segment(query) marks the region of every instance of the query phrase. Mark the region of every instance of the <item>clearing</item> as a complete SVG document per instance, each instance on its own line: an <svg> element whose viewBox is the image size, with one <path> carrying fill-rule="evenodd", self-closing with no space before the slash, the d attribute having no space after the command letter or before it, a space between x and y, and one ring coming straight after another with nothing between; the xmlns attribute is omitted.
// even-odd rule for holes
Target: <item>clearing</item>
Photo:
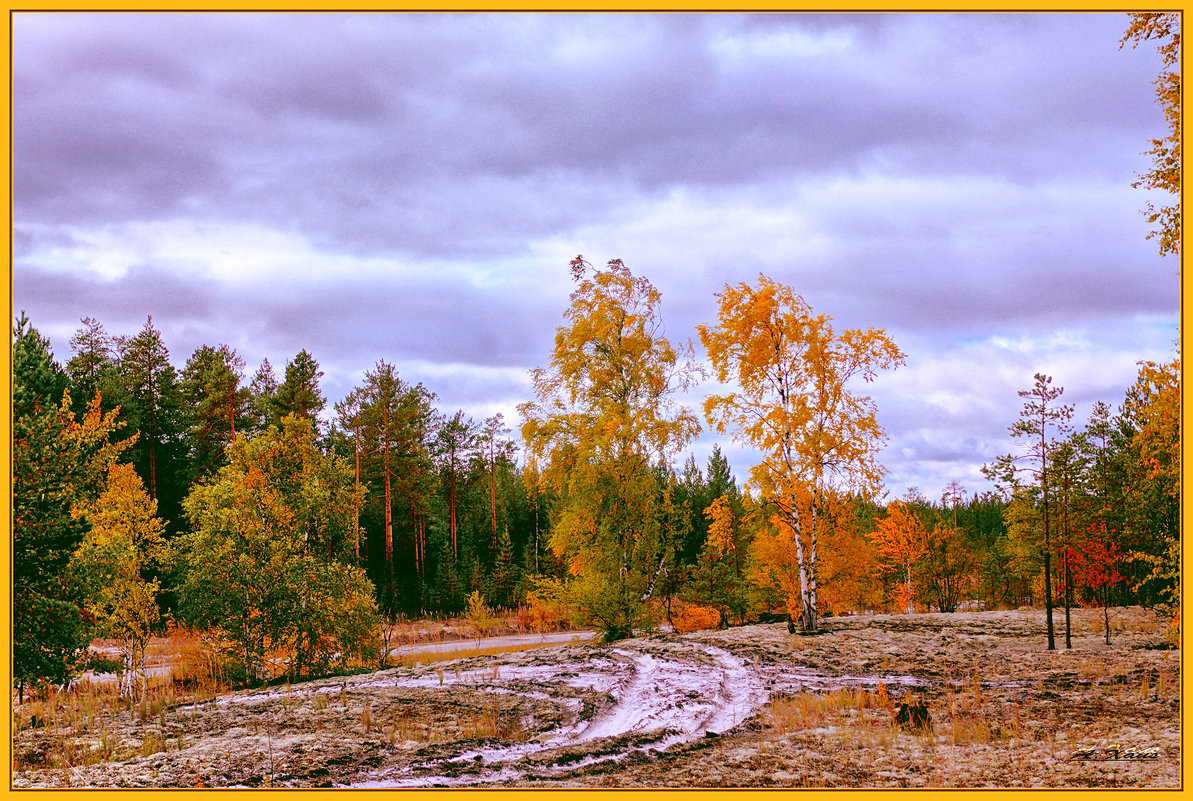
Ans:
<svg viewBox="0 0 1193 801"><path fill-rule="evenodd" d="M532 650L458 659L131 709L115 714L83 710L36 721L30 703L16 711L14 725L15 787L250 787L549 786L1164 787L1180 787L1180 652L1163 649L1165 625L1150 613L1134 608L1114 611L1111 647L1103 643L1100 609L1075 610L1073 649L1063 648L1063 617L1058 615L1058 651L1045 651L1044 615L1037 610L848 617L825 620L827 632L814 638L789 635L784 624L754 625L688 634L654 634L616 643L548 645ZM893 722L899 707L918 699L928 707L929 725L911 729Z"/></svg>

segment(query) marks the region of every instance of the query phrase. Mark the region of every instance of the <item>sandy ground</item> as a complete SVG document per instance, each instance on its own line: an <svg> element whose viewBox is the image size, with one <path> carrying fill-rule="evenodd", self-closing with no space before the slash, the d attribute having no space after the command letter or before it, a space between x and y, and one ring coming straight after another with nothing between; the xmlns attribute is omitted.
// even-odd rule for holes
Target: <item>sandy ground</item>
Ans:
<svg viewBox="0 0 1193 801"><path fill-rule="evenodd" d="M415 643L391 649L390 653L395 656L415 656L422 654L446 655L458 651L466 651L479 648L527 647L541 645L574 644L588 642L596 636L596 632L584 630L577 631L549 632L538 634L504 635L488 638L433 642Z"/></svg>
<svg viewBox="0 0 1193 801"><path fill-rule="evenodd" d="M198 704L182 703L143 720L127 713L77 737L79 748L108 746L109 758L91 765L38 767L62 731L23 725L14 735L14 751L29 769L14 774L14 787L184 787L203 786L381 787L426 786L605 787L699 786L884 787L1180 787L1180 652L1154 648L1164 641L1163 625L1141 610L1118 610L1110 647L1102 642L1099 610L1078 610L1072 650L1064 649L1062 617L1058 616L1058 651L1046 651L1042 611L1022 611L839 618L825 621L827 633L812 637L791 636L781 623L683 635L655 634L608 645L561 645L227 695ZM925 702L932 720L927 728L909 729L893 724L897 709L916 698Z"/></svg>

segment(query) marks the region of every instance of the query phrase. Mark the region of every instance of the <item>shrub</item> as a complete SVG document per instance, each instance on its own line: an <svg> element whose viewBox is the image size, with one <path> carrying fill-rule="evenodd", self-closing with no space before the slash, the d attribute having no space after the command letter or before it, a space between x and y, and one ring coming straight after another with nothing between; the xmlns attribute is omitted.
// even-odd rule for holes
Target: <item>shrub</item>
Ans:
<svg viewBox="0 0 1193 801"><path fill-rule="evenodd" d="M711 607L690 604L684 606L678 613L672 616L672 622L677 632L684 633L705 629L716 628L720 625L721 615L719 611Z"/></svg>
<svg viewBox="0 0 1193 801"><path fill-rule="evenodd" d="M496 620L479 591L475 591L469 596L465 614L465 618L477 632L478 637L483 637L497 624Z"/></svg>
<svg viewBox="0 0 1193 801"><path fill-rule="evenodd" d="M563 611L534 594L528 594L525 603L518 608L516 621L518 628L523 631L532 631L540 634L559 627L564 617Z"/></svg>

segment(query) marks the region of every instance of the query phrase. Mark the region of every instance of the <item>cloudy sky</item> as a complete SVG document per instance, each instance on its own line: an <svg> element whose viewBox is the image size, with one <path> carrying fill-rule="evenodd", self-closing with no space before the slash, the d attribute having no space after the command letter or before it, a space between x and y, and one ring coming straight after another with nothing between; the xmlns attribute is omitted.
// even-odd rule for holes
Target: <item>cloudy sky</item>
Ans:
<svg viewBox="0 0 1193 801"><path fill-rule="evenodd" d="M227 343L245 356L249 375L267 357L278 371L303 347L320 361L330 408L382 357L437 394L439 409L517 420L515 404L530 398L529 368L546 363L571 287L567 265L579 253L596 265L617 257L662 290L662 315L672 340L695 339L694 325L714 320L716 291L762 273L791 286L841 327L883 327L907 354L907 365L869 386L890 439L883 456L892 497L914 485L934 499L951 479L982 490L981 464L1014 448L1006 432L1036 371L1051 374L1083 422L1094 399L1119 404L1142 359L1170 359L1179 323L1178 263L1158 256L1140 211L1149 198L1129 183L1148 166L1144 152L1165 127L1151 90L1160 62L1152 49L1119 50L1125 14L953 15L538 15L92 14L18 13L12 17L13 157L13 314L25 309L65 363L81 317L96 317L111 334L134 334L151 314L179 368L198 345ZM727 447L739 478L755 460L748 450ZM715 439L708 433L692 449L703 463Z"/></svg>

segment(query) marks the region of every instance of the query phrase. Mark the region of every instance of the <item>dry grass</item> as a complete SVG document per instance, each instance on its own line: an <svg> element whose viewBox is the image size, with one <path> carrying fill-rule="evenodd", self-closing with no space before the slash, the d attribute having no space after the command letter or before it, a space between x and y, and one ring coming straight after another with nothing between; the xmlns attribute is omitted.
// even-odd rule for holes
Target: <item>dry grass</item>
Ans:
<svg viewBox="0 0 1193 801"><path fill-rule="evenodd" d="M119 698L113 685L83 682L68 692L47 692L37 699L13 711L13 734L29 731L32 748L14 749L12 758L14 771L39 768L67 771L74 767L127 759L134 756L155 753L166 748L164 713L166 706L178 702L171 694L172 688L167 681L151 684L146 698L139 703ZM141 734L137 737L119 737L115 731L118 718L126 716L136 724Z"/></svg>
<svg viewBox="0 0 1193 801"><path fill-rule="evenodd" d="M773 733L779 735L801 730L819 728L829 723L851 718L857 711L869 709L885 709L890 711L893 707L884 687L880 684L877 691L868 689L844 688L829 692L801 692L794 695L776 697L768 706L768 718L769 730Z"/></svg>
<svg viewBox="0 0 1193 801"><path fill-rule="evenodd" d="M391 648L401 646L414 646L419 644L452 642L477 639L474 625L462 616L412 620L400 619L381 632ZM537 599L531 598L528 602L512 610L500 609L490 610L495 616L493 626L488 633L492 636L568 631L572 628L563 610L557 609Z"/></svg>
<svg viewBox="0 0 1193 801"><path fill-rule="evenodd" d="M789 750L789 742L792 736L826 737L837 748L858 749L878 748L888 752L897 742L901 732L894 723L895 705L881 682L876 689L847 687L829 692L803 692L773 699L766 711L767 728L759 744L759 753L764 756L769 752L781 753ZM803 786L815 786L813 776Z"/></svg>
<svg viewBox="0 0 1193 801"><path fill-rule="evenodd" d="M462 739L499 740L507 742L526 742L528 735L523 722L513 709L503 709L501 699L493 698L484 705L476 709L459 708L455 710L456 718L449 723L443 719L415 713L405 710L396 710L391 713L388 721L380 725L379 730L386 743L392 745L411 742L421 744L450 742Z"/></svg>
<svg viewBox="0 0 1193 801"><path fill-rule="evenodd" d="M805 692L774 698L766 712L767 730L759 749L763 751L776 747L774 741L794 734L805 733L827 737L839 746L856 749L880 749L889 752L902 736L913 736L932 746L939 741L954 746L1008 742L1022 738L1019 710L1017 704L996 708L984 698L980 677L975 676L946 693L930 705L931 725L922 729L907 731L894 724L898 704L892 700L881 682L875 690L849 687L827 692ZM914 700L910 693L903 702Z"/></svg>
<svg viewBox="0 0 1193 801"><path fill-rule="evenodd" d="M13 705L13 735L28 730L30 746L13 750L12 763L14 771L43 768L66 771L78 767L148 755L173 748L181 748L187 733L185 715L172 716L167 726L167 710L207 700L233 689L225 661L209 641L188 630L172 628L167 638L155 638L149 650L151 664L170 664L172 670L165 675L147 677L143 698L120 698L116 682L79 679L66 691L50 686L30 698L24 705ZM123 719L135 725L115 725Z"/></svg>
<svg viewBox="0 0 1193 801"><path fill-rule="evenodd" d="M726 786L912 786L955 787L1059 785L1074 787L1170 786L1179 757L1180 654L1147 647L1165 632L1134 610L1117 610L1112 647L1102 644L1101 609L1075 610L1074 621L1089 633L1074 639L1074 652L1045 652L1039 613L1020 626L1007 612L953 618L888 616L871 621L843 621L840 630L815 638L791 638L777 627L707 633L702 641L740 643L757 667L790 663L838 676L929 675L920 688L931 714L932 726L913 732L893 724L905 687L872 685L775 697L751 725L671 757L629 762L605 773L580 774L571 784ZM508 671L495 659L460 665L461 658L528 650L537 646L473 647L444 654L411 654L395 662L424 663L432 685L400 698L357 690L350 680L275 687L259 713L246 715L237 704L188 706L223 692L218 655L200 636L180 634L179 683L153 680L144 702L119 701L113 684L79 685L69 692L38 695L13 710L13 759L17 780L36 786L86 783L89 777L131 776L155 786L189 786L200 778L186 771L194 759L213 766L224 758L210 751L213 741L228 749L227 763L202 781L232 784L257 774L268 784L288 771L324 765L336 781L353 778L350 767L367 755L362 744L386 743L387 758L417 760L452 750L455 740L521 742L556 721L483 689L493 675ZM1160 763L1076 762L1069 757L1078 749L1117 742L1162 747ZM268 767L223 736L232 722L262 739L272 732ZM322 745L299 753L292 744L300 735ZM161 640L154 657L167 658L174 641ZM152 768L138 767L138 757L155 755Z"/></svg>

